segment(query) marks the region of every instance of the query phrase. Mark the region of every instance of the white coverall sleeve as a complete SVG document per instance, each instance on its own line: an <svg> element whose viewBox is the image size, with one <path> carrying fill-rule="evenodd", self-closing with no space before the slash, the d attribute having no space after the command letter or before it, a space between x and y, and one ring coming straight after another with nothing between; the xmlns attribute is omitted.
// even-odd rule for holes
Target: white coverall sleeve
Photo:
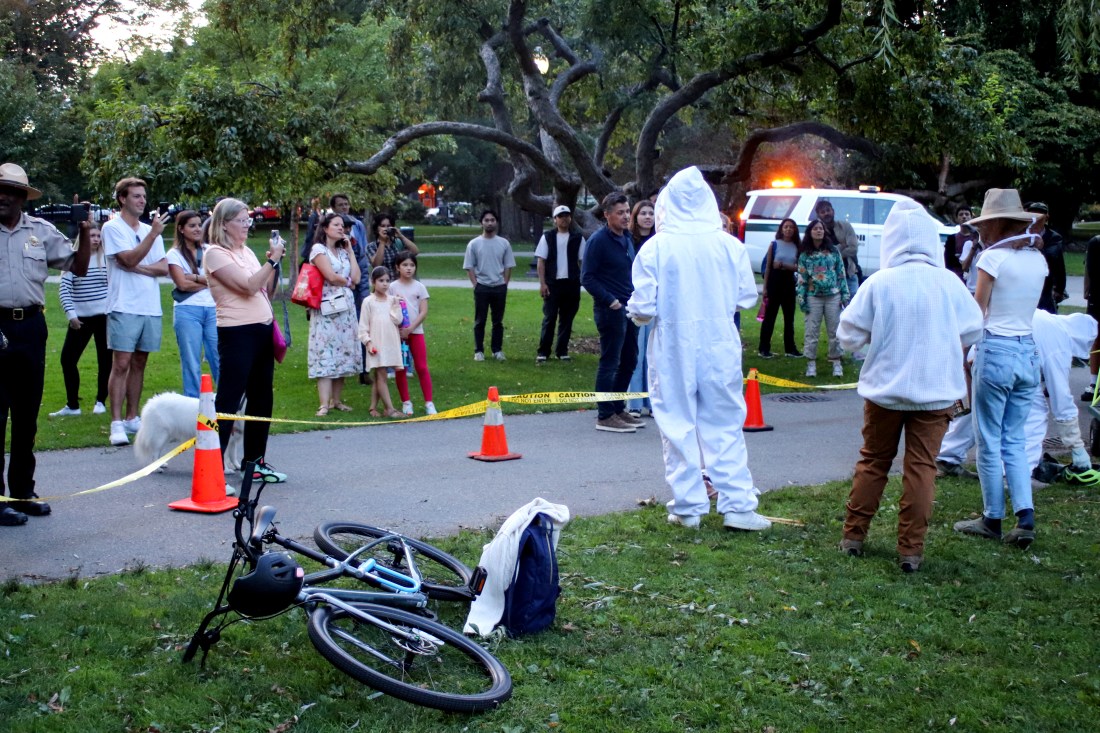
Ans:
<svg viewBox="0 0 1100 733"><path fill-rule="evenodd" d="M842 349L851 352L855 352L871 341L871 329L874 318L872 298L873 287L865 283L857 291L851 302L842 310L837 331L837 339Z"/></svg>
<svg viewBox="0 0 1100 733"><path fill-rule="evenodd" d="M746 310L755 306L758 299L758 293L753 269L745 248L740 246L736 258L736 262L739 279L738 288L738 299L736 305L738 310ZM731 319L735 314L730 314Z"/></svg>
<svg viewBox="0 0 1100 733"><path fill-rule="evenodd" d="M658 242L651 239L639 252L635 258L632 267L632 278L634 289L631 297L626 305L628 315L643 320L649 320L657 315L657 254Z"/></svg>

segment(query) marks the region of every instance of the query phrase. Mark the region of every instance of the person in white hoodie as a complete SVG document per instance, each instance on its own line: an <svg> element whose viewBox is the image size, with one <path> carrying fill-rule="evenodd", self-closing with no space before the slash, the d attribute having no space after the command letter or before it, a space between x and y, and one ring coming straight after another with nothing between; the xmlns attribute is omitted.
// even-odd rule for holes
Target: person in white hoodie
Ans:
<svg viewBox="0 0 1100 733"><path fill-rule="evenodd" d="M936 454L948 425L954 402L966 395L963 356L965 347L976 342L982 334L982 313L973 297L956 275L944 267L937 223L914 201L898 201L885 221L881 244L882 268L865 281L841 316L837 334L842 347L850 352L870 344L860 375L857 392L865 399L863 441L846 509L841 550L859 557L871 522L877 511L903 431L905 436L902 493L899 505L897 550L902 571L915 572L923 561L924 541L932 511L935 486Z"/></svg>
<svg viewBox="0 0 1100 733"><path fill-rule="evenodd" d="M662 437L666 479L673 493L668 522L695 529L711 508L700 467L701 460L718 494L717 508L724 516L723 525L730 530L762 530L770 527L770 521L756 513L758 498L747 463L747 450L742 430L747 408L742 395L741 342L733 319L737 310L755 306L757 291L750 262L744 244L723 230L715 197L699 170L694 167L678 172L659 195L655 204L656 233L637 254L632 267L633 290L626 312L638 324L654 322L647 349L649 389L653 415Z"/></svg>

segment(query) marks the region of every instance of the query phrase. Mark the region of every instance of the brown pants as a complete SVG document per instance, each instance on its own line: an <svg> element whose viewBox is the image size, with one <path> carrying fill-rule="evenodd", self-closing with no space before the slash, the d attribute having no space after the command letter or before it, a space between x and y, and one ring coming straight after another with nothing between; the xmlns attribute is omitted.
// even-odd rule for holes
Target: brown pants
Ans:
<svg viewBox="0 0 1100 733"><path fill-rule="evenodd" d="M865 539L871 522L878 509L903 429L905 434L905 453L903 466L902 491L899 507L897 548L899 555L923 555L924 540L931 515L935 491L935 458L948 425L950 408L932 411L904 411L887 409L865 400L863 436L864 440L860 459L856 464L843 532L844 538L861 541Z"/></svg>

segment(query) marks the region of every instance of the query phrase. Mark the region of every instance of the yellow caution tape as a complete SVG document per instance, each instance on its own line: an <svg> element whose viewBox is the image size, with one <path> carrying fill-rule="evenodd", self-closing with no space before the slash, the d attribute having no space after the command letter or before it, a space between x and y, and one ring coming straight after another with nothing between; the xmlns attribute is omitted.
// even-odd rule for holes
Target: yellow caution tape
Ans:
<svg viewBox="0 0 1100 733"><path fill-rule="evenodd" d="M218 423L214 420L205 415L200 412L197 417L197 422L202 424L209 429L218 432L219 430Z"/></svg>
<svg viewBox="0 0 1100 733"><path fill-rule="evenodd" d="M90 494L118 487L149 475L164 465L172 458L191 448L196 443L196 438L191 438L143 468L114 481L94 488L81 491L68 495L61 495L38 497L37 501L51 501ZM8 497L0 496L0 502L18 501Z"/></svg>
<svg viewBox="0 0 1100 733"><path fill-rule="evenodd" d="M831 385L813 385L770 376L758 374L757 375L757 381L762 384L767 384L773 386L791 388L821 390L830 390L853 389L857 387L859 383L850 383ZM744 381L748 382L748 377Z"/></svg>

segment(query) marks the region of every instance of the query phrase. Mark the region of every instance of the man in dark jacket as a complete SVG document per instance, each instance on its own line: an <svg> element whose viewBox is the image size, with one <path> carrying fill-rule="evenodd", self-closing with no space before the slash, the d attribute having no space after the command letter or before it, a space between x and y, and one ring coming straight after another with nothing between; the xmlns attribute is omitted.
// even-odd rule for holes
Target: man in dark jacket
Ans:
<svg viewBox="0 0 1100 733"><path fill-rule="evenodd" d="M1061 235L1048 227L1049 209L1044 202L1033 202L1026 205L1026 211L1039 215L1033 234L1039 234L1043 240L1042 252L1047 262L1049 272L1044 284L1042 293L1037 307L1056 315L1059 303L1066 299L1066 273L1063 240Z"/></svg>
<svg viewBox="0 0 1100 733"><path fill-rule="evenodd" d="M600 336L600 355L595 388L597 392L625 392L637 362L637 328L627 316L625 306L633 292L631 268L635 254L632 237L628 228L630 213L629 199L622 192L612 192L605 197L602 204L606 225L593 234L588 242L582 266L582 283L594 300L593 312L595 324ZM626 413L624 400L598 402L597 430L624 433L632 433L645 424Z"/></svg>

